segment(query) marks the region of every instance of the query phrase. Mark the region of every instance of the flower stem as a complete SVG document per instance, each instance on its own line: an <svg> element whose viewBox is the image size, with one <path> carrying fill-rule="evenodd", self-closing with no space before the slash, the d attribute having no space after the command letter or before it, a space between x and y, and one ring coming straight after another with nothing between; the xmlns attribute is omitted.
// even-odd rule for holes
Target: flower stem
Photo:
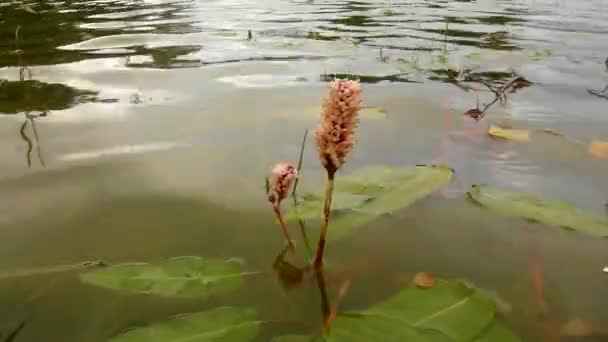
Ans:
<svg viewBox="0 0 608 342"><path fill-rule="evenodd" d="M325 335L329 333L329 327L326 323L330 317L331 313L331 306L327 294L325 279L324 274L322 268L315 268L315 274L317 282L317 285L319 289L321 297L321 308L323 317L324 331Z"/></svg>
<svg viewBox="0 0 608 342"><path fill-rule="evenodd" d="M284 236L288 243L288 245L291 251L295 254L295 246L286 227L284 220L283 220L281 212L279 206L275 205L274 204L273 208L280 225Z"/></svg>
<svg viewBox="0 0 608 342"><path fill-rule="evenodd" d="M328 170L327 175L327 181L326 185L324 206L322 214L320 237L318 242L314 264L315 268L320 268L322 266L327 234L329 221L334 184L334 179L335 171Z"/></svg>

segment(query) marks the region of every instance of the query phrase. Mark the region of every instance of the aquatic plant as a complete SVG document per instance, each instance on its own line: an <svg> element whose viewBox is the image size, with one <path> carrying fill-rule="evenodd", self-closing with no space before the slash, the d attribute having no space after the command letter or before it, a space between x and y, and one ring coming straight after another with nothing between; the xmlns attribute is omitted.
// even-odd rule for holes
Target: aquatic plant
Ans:
<svg viewBox="0 0 608 342"><path fill-rule="evenodd" d="M291 187L298 174L297 168L293 165L288 163L278 163L273 167L270 177L266 179L266 189L268 197L268 201L272 204L275 214L290 248L295 252L295 247L287 229L281 213L280 206L281 202L288 196Z"/></svg>
<svg viewBox="0 0 608 342"><path fill-rule="evenodd" d="M320 160L326 171L327 176L324 203L321 222L321 230L314 261L315 267L321 267L326 243L334 184L335 173L339 170L354 147L355 139L355 131L359 123L358 112L362 108L361 97L361 87L359 81L341 80L335 80L330 84L329 93L324 102L322 120L315 132L315 139Z"/></svg>

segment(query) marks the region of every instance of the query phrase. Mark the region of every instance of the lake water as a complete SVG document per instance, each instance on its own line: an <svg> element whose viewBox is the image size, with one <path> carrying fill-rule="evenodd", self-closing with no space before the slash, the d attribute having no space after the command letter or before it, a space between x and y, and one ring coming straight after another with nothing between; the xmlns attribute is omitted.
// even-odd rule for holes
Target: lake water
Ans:
<svg viewBox="0 0 608 342"><path fill-rule="evenodd" d="M525 341L549 341L538 303L541 292L552 320L560 324L578 318L600 328L588 337L562 340L605 341L608 324L608 275L601 270L608 265L608 245L604 239L497 215L469 203L464 193L471 184L482 183L569 202L603 216L608 198L608 161L588 153L589 142L608 140L608 92L602 91L608 83L608 2L601 0L476 1L200 0L77 0L48 2L0 3L0 314L0 332L10 331L23 321L28 322L15 341L100 342L130 326L164 320L172 315L223 305L253 306L262 318L305 322L295 332L313 331L321 325L320 294L312 281L285 292L272 271L273 262L285 244L264 193L263 180L275 161L297 161L304 130L315 128L328 81L340 76L362 80L364 105L381 109L384 115L362 116L356 149L341 174L369 165L404 165L446 163L456 170L452 185L393 215L376 220L328 247L328 292L334 298L344 280L353 282L339 310L364 309L394 294L419 271L431 272L443 278L462 278L494 293L510 308L503 318ZM154 262L181 255L243 259L247 269L265 273L247 280L243 290L202 301L171 300L149 296L119 294L80 283L76 271L56 272L56 268L97 259L107 263ZM479 122L463 114L468 110L491 102L494 95L479 82L459 82L457 74L468 69L470 77L500 86L518 74L533 83L491 106ZM323 175L311 140L305 147L300 191L312 191L322 185ZM529 143L494 139L486 133L491 123L533 131ZM290 329L271 326L258 337L261 342ZM308 232L315 241L317 230Z"/></svg>

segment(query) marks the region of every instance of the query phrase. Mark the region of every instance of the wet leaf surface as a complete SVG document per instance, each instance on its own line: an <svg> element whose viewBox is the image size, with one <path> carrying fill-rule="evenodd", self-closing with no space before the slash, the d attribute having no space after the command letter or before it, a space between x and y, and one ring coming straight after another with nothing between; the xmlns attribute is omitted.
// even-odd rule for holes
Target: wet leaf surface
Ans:
<svg viewBox="0 0 608 342"><path fill-rule="evenodd" d="M190 314L180 315L170 319L166 322L156 323L149 326L134 329L118 335L108 340L112 342L178 342L195 341L200 342L249 341L257 335L261 321L257 320L255 310L247 308L221 307L206 311Z"/></svg>
<svg viewBox="0 0 608 342"><path fill-rule="evenodd" d="M534 195L509 191L490 187L483 185L473 185L468 192L469 198L481 206L497 212L504 215L524 218L549 225L577 230L591 234L604 237L608 236L608 221L606 218L581 211L569 203L565 202L548 201Z"/></svg>
<svg viewBox="0 0 608 342"><path fill-rule="evenodd" d="M460 341L515 342L521 340L496 319L494 304L492 300L480 292L459 281L438 280L433 288L407 288L391 298L366 310L339 314L332 323L330 334L322 337L284 336L276 340L281 342L318 341L433 341L441 342Z"/></svg>
<svg viewBox="0 0 608 342"><path fill-rule="evenodd" d="M235 260L207 259L194 257L180 257L172 258L160 265L155 265L143 263L118 265L99 269L81 274L80 279L85 283L104 288L132 293L146 294L170 297L183 297L204 299L212 295L229 293L241 287L243 274L241 263Z"/></svg>
<svg viewBox="0 0 608 342"><path fill-rule="evenodd" d="M369 222L380 215L388 214L408 206L416 201L450 182L453 172L450 168L443 166L422 166L398 168L391 168L383 166L375 166L362 169L350 175L340 175L336 177L332 212L329 229L329 239L341 238L353 232L354 228ZM286 220L305 219L319 219L323 204L323 196L320 192L313 194L306 194L300 198L297 207L293 208L286 216Z"/></svg>

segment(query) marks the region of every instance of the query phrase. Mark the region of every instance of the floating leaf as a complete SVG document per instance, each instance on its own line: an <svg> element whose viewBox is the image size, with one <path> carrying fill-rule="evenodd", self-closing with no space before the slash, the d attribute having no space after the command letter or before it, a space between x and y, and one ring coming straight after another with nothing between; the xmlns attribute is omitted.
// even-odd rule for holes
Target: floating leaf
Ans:
<svg viewBox="0 0 608 342"><path fill-rule="evenodd" d="M332 323L330 334L321 339L329 342L354 341L396 341L441 342L465 341L480 342L517 342L521 340L495 319L495 308L492 300L478 291L458 281L439 280L434 287L425 289L417 288L407 288L385 302L363 311L339 314ZM319 337L285 336L276 340L282 342L319 341Z"/></svg>
<svg viewBox="0 0 608 342"><path fill-rule="evenodd" d="M491 125L488 131L489 134L494 137L497 138L509 140L525 142L530 140L530 134L528 130L518 129L510 129L502 128L492 125Z"/></svg>
<svg viewBox="0 0 608 342"><path fill-rule="evenodd" d="M608 141L594 141L590 143L589 148L589 153L593 155L595 158L602 159L607 159L608 157Z"/></svg>
<svg viewBox="0 0 608 342"><path fill-rule="evenodd" d="M565 137L565 134L562 133L557 131L550 128L544 128L538 131L553 135L561 137Z"/></svg>
<svg viewBox="0 0 608 342"><path fill-rule="evenodd" d="M255 310L246 308L220 307L207 311L177 316L165 322L131 330L111 338L108 342L176 342L195 341L199 342L248 341L252 340L259 332L259 327L262 322L256 319Z"/></svg>
<svg viewBox="0 0 608 342"><path fill-rule="evenodd" d="M171 258L160 266L143 263L118 265L87 272L80 275L80 279L85 283L105 288L133 293L151 294L156 295L195 298L204 299L211 295L229 293L239 288L242 284L242 276L246 274L242 272L242 266L240 262L233 260L205 259L195 256Z"/></svg>
<svg viewBox="0 0 608 342"><path fill-rule="evenodd" d="M450 168L443 166L422 166L399 168L392 168L381 166L375 166L362 169L350 175L340 175L336 177L330 224L329 239L335 239L343 237L349 233L355 228L372 220L377 216L394 212L411 204L442 186L450 182L453 172ZM319 219L323 204L323 195L319 193L305 195L299 199L297 207L291 210L286 216L286 220L305 219Z"/></svg>
<svg viewBox="0 0 608 342"><path fill-rule="evenodd" d="M536 196L528 194L507 191L492 188L482 185L473 185L468 192L468 196L474 201L482 206L500 213L504 215L519 217L543 223L549 225L578 230L605 237L608 236L608 220L602 217L583 212L566 202L560 202L546 201Z"/></svg>

